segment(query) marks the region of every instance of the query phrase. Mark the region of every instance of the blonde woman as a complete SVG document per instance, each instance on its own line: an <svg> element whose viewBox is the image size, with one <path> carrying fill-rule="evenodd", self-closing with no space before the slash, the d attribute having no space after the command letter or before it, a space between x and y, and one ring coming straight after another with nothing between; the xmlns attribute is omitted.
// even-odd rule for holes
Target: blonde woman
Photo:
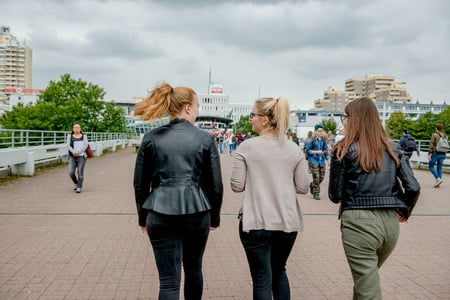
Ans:
<svg viewBox="0 0 450 300"><path fill-rule="evenodd" d="M219 156L216 145L211 134L194 126L199 110L199 102L196 94L192 89L185 87L172 87L165 83L155 88L145 100L137 105L134 113L141 116L145 120L159 119L167 115L170 117L170 123L146 133L143 139L137 155L134 178L135 197L141 230L149 235L159 274L160 284L159 299L179 299L182 264L184 268L184 295L186 299L201 299L203 288L202 259L210 230L217 228L220 222L220 213L223 191Z"/></svg>
<svg viewBox="0 0 450 300"><path fill-rule="evenodd" d="M301 210L295 193L306 194L312 177L308 174L308 165L303 153L297 145L287 139L286 135L289 123L289 106L287 100L280 98L263 98L256 101L250 117L253 130L261 135L244 141L235 152L231 178L231 187L234 192L244 192L243 208L240 217L239 231L242 244L245 250L250 269L253 282L253 299L290 299L290 292L289 283L286 273L286 263L297 236L297 232L302 230L303 224Z"/></svg>

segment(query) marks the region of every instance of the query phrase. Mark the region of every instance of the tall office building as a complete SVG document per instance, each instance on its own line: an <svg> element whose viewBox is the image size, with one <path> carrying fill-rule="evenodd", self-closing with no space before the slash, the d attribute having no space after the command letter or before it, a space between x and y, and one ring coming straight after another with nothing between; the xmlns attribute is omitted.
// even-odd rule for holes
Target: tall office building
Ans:
<svg viewBox="0 0 450 300"><path fill-rule="evenodd" d="M18 40L10 32L10 28L5 26L0 26L0 102L7 101L8 98L6 94L12 89L19 93L23 89L32 89L32 50L24 44L20 44Z"/></svg>

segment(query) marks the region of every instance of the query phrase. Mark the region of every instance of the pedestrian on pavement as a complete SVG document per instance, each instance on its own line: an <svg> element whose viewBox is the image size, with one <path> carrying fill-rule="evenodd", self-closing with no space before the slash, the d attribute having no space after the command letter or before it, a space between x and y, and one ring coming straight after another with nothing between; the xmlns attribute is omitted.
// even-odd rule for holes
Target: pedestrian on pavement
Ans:
<svg viewBox="0 0 450 300"><path fill-rule="evenodd" d="M325 138L326 135L323 128L322 124L316 124L314 128L314 135L306 145L306 151L308 158L309 168L313 177L313 180L310 186L310 191L314 199L320 200L320 185L324 179L326 170L325 161L329 161L328 147L327 142Z"/></svg>
<svg viewBox="0 0 450 300"><path fill-rule="evenodd" d="M303 229L302 217L296 193L305 194L311 181L311 177L308 173L307 163L303 153L297 145L287 140L286 134L289 124L289 105L286 99L280 98L262 98L255 102L250 118L253 131L259 133L259 136L248 139L241 143L234 155L231 179L231 187L234 192L244 192L243 206L239 215L239 229L240 239L246 253L253 283L253 299L290 299L290 290L288 278L286 274L286 263L297 236L297 232Z"/></svg>
<svg viewBox="0 0 450 300"><path fill-rule="evenodd" d="M330 174L329 197L332 202L340 204L341 233L344 250L351 270L354 283L353 299L382 299L378 270L395 248L399 235L399 222L406 222L412 211L419 196L420 186L416 180L408 162L404 159L400 159L402 154L398 144L390 142L380 120L376 106L370 98L359 98L349 103L345 109L345 114L341 117L347 136L333 148Z"/></svg>
<svg viewBox="0 0 450 300"><path fill-rule="evenodd" d="M74 123L72 129L72 133L67 136L67 144L69 152L68 158L69 162L69 175L75 185L74 190L77 193L81 193L83 185L84 177L84 170L87 156L85 152L88 146L88 140L86 135L82 132L80 123Z"/></svg>
<svg viewBox="0 0 450 300"><path fill-rule="evenodd" d="M220 214L223 192L219 154L216 144L211 134L194 126L199 110L198 98L195 92L187 87L171 87L167 82L155 88L144 101L137 105L134 114L141 116L143 120L161 119L167 115L171 118L169 124L157 128L145 134L137 155L134 176L134 188L139 222L142 232L148 233L153 250L159 274L160 287L158 299L179 299L181 274L181 264L184 269L184 299L201 299L203 290L202 260L210 230L216 229L220 223Z"/></svg>
<svg viewBox="0 0 450 300"><path fill-rule="evenodd" d="M435 178L435 182L434 187L436 188L440 186L443 182L442 169L443 163L446 157L446 153L448 152L448 138L444 131L444 126L440 123L435 126L436 131L432 134L429 145L428 155L429 165L429 169ZM440 144L444 144L443 148Z"/></svg>
<svg viewBox="0 0 450 300"><path fill-rule="evenodd" d="M335 135L334 135L332 130L328 130L327 137L330 147L330 149L334 146L335 142Z"/></svg>
<svg viewBox="0 0 450 300"><path fill-rule="evenodd" d="M236 146L236 140L237 142L236 135L232 132L230 132L229 139L229 153L231 156L234 150L235 152Z"/></svg>
<svg viewBox="0 0 450 300"><path fill-rule="evenodd" d="M340 133L336 136L335 141L336 143L342 140L345 136L345 131L344 129L340 129L339 132Z"/></svg>
<svg viewBox="0 0 450 300"><path fill-rule="evenodd" d="M403 158L409 161L414 151L416 151L417 155L420 156L420 152L416 142L414 138L409 132L406 128L403 131L403 136L401 137L399 142L401 150L402 150Z"/></svg>

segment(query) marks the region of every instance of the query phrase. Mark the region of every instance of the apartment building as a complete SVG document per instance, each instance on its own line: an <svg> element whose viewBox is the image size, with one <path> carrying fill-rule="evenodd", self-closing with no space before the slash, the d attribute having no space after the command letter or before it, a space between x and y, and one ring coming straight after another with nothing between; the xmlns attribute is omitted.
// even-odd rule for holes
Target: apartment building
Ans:
<svg viewBox="0 0 450 300"><path fill-rule="evenodd" d="M314 110L335 111L344 111L344 109L349 100L349 98L353 94L345 91L340 91L337 86L330 86L324 93L324 99L319 99L314 101Z"/></svg>
<svg viewBox="0 0 450 300"><path fill-rule="evenodd" d="M10 32L10 28L5 26L0 26L0 103L7 104L8 98L4 89L17 89L19 94L22 89L32 89L32 50L24 44L21 44Z"/></svg>
<svg viewBox="0 0 450 300"><path fill-rule="evenodd" d="M373 74L365 75L365 78L353 78L345 80L345 91L349 93L349 101L362 97L368 97L377 102L411 103L412 99L407 92L406 83L402 82L395 82L395 76L388 76Z"/></svg>

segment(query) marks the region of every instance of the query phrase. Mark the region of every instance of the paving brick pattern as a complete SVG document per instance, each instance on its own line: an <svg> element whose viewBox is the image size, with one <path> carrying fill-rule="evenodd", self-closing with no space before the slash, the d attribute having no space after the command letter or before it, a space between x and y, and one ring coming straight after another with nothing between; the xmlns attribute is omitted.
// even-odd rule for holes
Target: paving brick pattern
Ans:
<svg viewBox="0 0 450 300"><path fill-rule="evenodd" d="M86 165L85 186L81 194L74 193L66 168L55 168L30 178L21 178L0 187L0 299L158 299L158 277L148 237L141 233L137 226L132 185L135 154L132 148L89 160ZM422 186L422 196L413 216L407 224L401 224L401 236L396 249L380 272L384 299L450 299L450 175L445 175L443 185L439 189L432 188L433 178L428 171L415 171L416 175ZM320 201L313 200L311 195L300 196L304 217L305 231L299 235L287 267L291 288L292 299L351 299L352 289L351 275L341 246L337 206L329 202L326 191L327 182L323 182ZM236 214L241 204L242 195L232 193L229 187L230 168L232 160L228 154L222 154L222 163L225 193L221 228L211 233L204 259L204 299L251 299L251 280L245 254L238 238Z"/></svg>

